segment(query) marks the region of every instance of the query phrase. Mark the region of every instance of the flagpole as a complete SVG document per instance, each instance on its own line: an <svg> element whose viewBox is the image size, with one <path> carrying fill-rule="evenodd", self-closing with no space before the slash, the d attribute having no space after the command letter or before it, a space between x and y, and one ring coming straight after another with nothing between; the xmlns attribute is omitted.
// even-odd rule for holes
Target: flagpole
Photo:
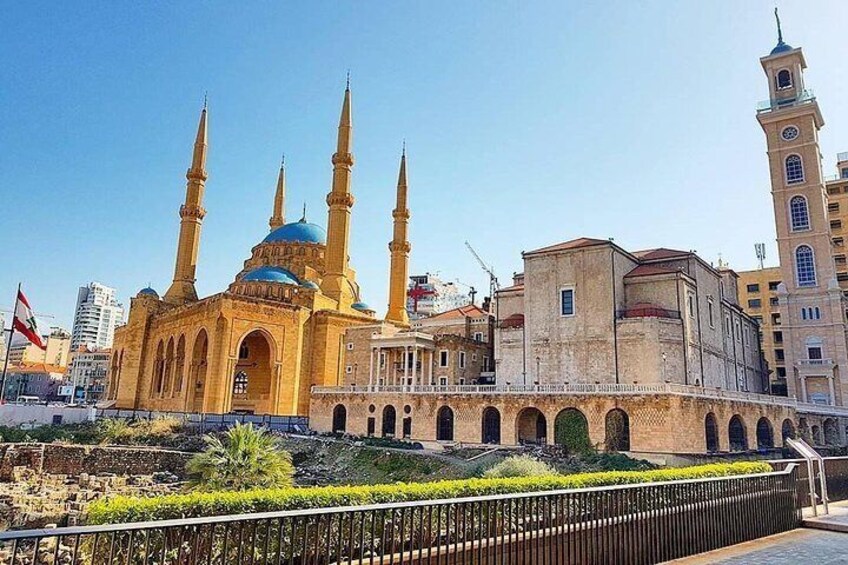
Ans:
<svg viewBox="0 0 848 565"><path fill-rule="evenodd" d="M5 390L7 377L7 373L13 337L15 329L14 324L18 301L21 289L21 283L19 282L13 305L12 322L10 330L8 345L6 349L5 361L3 366L2 377L0 380L0 405L4 404L5 398ZM3 332L6 330L3 327Z"/></svg>

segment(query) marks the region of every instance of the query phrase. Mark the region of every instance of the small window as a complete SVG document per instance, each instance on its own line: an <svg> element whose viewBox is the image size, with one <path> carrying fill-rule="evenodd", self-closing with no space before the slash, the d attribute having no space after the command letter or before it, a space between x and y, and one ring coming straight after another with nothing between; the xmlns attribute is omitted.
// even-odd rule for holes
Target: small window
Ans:
<svg viewBox="0 0 848 565"><path fill-rule="evenodd" d="M780 378L786 378L786 368L784 367L778 367L777 370L777 376Z"/></svg>
<svg viewBox="0 0 848 565"><path fill-rule="evenodd" d="M445 350L441 350L439 353L439 366L443 368L448 367L449 361L449 351Z"/></svg>
<svg viewBox="0 0 848 565"><path fill-rule="evenodd" d="M347 365L345 369L346 374L352 374L353 370L353 368L351 365Z"/></svg>
<svg viewBox="0 0 848 565"><path fill-rule="evenodd" d="M561 289L561 316L573 316L575 312L574 297L574 289Z"/></svg>
<svg viewBox="0 0 848 565"><path fill-rule="evenodd" d="M838 202L831 202L833 203L828 203L828 212L838 213L840 209L840 206Z"/></svg>
<svg viewBox="0 0 848 565"><path fill-rule="evenodd" d="M380 352L380 358L379 362L380 368L385 368L386 362L386 353L384 352Z"/></svg>
<svg viewBox="0 0 848 565"><path fill-rule="evenodd" d="M775 359L781 361L785 360L785 356L784 351L783 349L775 349Z"/></svg>
<svg viewBox="0 0 848 565"><path fill-rule="evenodd" d="M793 87L792 86L792 75L790 70L786 69L783 69L778 72L776 79L777 89L781 90Z"/></svg>
<svg viewBox="0 0 848 565"><path fill-rule="evenodd" d="M771 297L769 300L770 307L771 306L778 306L779 304L779 298L777 297Z"/></svg>
<svg viewBox="0 0 848 565"><path fill-rule="evenodd" d="M473 352L471 358L472 363L476 362L477 360L477 353L475 352Z"/></svg>
<svg viewBox="0 0 848 565"><path fill-rule="evenodd" d="M821 317L820 311L819 307L815 307L813 311L814 313L814 319L819 320Z"/></svg>
<svg viewBox="0 0 848 565"><path fill-rule="evenodd" d="M754 283L756 284L748 284L747 287L747 292L752 293L758 293L760 290L759 284Z"/></svg>
<svg viewBox="0 0 848 565"><path fill-rule="evenodd" d="M769 285L768 287L770 291L775 291L777 290L780 283L780 281L771 281L767 284Z"/></svg>
<svg viewBox="0 0 848 565"><path fill-rule="evenodd" d="M736 332L736 337L737 341L741 341L742 337L741 332L740 323L737 319L735 326Z"/></svg>
<svg viewBox="0 0 848 565"><path fill-rule="evenodd" d="M688 302L689 316L693 318L695 317L695 298L694 294L690 293L688 295Z"/></svg>
<svg viewBox="0 0 848 565"><path fill-rule="evenodd" d="M748 307L751 308L761 308L761 299L749 299L748 302Z"/></svg>
<svg viewBox="0 0 848 565"><path fill-rule="evenodd" d="M844 238L842 237L836 237L832 238L832 244L837 247L843 247L844 245Z"/></svg>
<svg viewBox="0 0 848 565"><path fill-rule="evenodd" d="M249 349L246 343L242 343L240 346L239 351L239 359L243 360L248 358L249 356Z"/></svg>
<svg viewBox="0 0 848 565"><path fill-rule="evenodd" d="M483 355L482 360L482 371L488 371L489 367L489 359L487 355Z"/></svg>
<svg viewBox="0 0 848 565"><path fill-rule="evenodd" d="M822 348L819 346L808 346L807 349L808 359L813 360L822 360Z"/></svg>
<svg viewBox="0 0 848 565"><path fill-rule="evenodd" d="M466 367L466 352L462 351L460 351L458 356L459 360L459 368L463 369L464 368Z"/></svg>
<svg viewBox="0 0 848 565"><path fill-rule="evenodd" d="M247 394L248 388L248 377L247 373L243 371L239 371L234 377L233 386L233 394Z"/></svg>
<svg viewBox="0 0 848 565"><path fill-rule="evenodd" d="M448 381L447 377L440 377L439 380L439 385L442 386L447 386L448 382Z"/></svg>
<svg viewBox="0 0 848 565"><path fill-rule="evenodd" d="M714 329L714 304L712 299L708 299L708 312L709 326Z"/></svg>
<svg viewBox="0 0 848 565"><path fill-rule="evenodd" d="M773 341L778 344L783 343L783 336L782 331L774 331L773 334Z"/></svg>
<svg viewBox="0 0 848 565"><path fill-rule="evenodd" d="M831 230L839 230L842 228L842 224L841 220L834 220L830 221L830 226Z"/></svg>
<svg viewBox="0 0 848 565"><path fill-rule="evenodd" d="M781 323L781 317L780 313L772 313L771 317L772 325L780 325Z"/></svg>
<svg viewBox="0 0 848 565"><path fill-rule="evenodd" d="M848 167L844 167L840 169L840 178L844 179L848 178Z"/></svg>
<svg viewBox="0 0 848 565"><path fill-rule="evenodd" d="M786 182L789 184L796 184L804 181L804 177L802 160L799 155L791 155L786 158L785 162Z"/></svg>
<svg viewBox="0 0 848 565"><path fill-rule="evenodd" d="M795 251L795 262L797 281L799 286L816 286L816 276L814 260L812 248L806 245L801 245Z"/></svg>
<svg viewBox="0 0 848 565"><path fill-rule="evenodd" d="M481 332L475 332L474 335L474 340L478 342L482 342L483 340L483 333Z"/></svg>
<svg viewBox="0 0 848 565"><path fill-rule="evenodd" d="M349 351L354 349L354 345L353 342L348 342L346 345L347 350Z"/></svg>

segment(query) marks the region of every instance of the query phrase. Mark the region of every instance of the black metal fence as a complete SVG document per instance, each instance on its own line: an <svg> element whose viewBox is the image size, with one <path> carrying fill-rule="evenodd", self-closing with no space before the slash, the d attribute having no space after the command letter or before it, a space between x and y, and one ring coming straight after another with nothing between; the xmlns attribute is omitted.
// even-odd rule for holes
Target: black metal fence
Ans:
<svg viewBox="0 0 848 565"><path fill-rule="evenodd" d="M796 491L794 465L781 472L723 478L469 498L187 519L157 522L1 533L0 564L168 565L279 564L295 565L366 564L527 564L649 564L679 558L793 529L800 525L800 505Z"/></svg>
<svg viewBox="0 0 848 565"><path fill-rule="evenodd" d="M171 418L179 420L188 426L198 428L202 431L227 429L237 422L246 423L251 422L255 425L265 427L275 431L291 433L308 433L308 416L261 415L233 413L227 414L199 413L114 409L97 409L97 418L112 418L128 420L148 420L166 418Z"/></svg>
<svg viewBox="0 0 848 565"><path fill-rule="evenodd" d="M824 457L826 482L829 501L837 501L848 500L848 457ZM797 465L796 487L801 504L806 507L811 505L808 475L809 471L805 459L784 459L769 462L775 470L782 470L793 464ZM817 500L821 501L821 491L818 473L818 466L814 466L815 479L814 484Z"/></svg>

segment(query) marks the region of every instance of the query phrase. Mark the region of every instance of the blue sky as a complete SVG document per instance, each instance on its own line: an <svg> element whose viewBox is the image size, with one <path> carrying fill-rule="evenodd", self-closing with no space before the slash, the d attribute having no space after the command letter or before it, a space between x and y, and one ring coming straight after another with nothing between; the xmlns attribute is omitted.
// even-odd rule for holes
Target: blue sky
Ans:
<svg viewBox="0 0 848 565"><path fill-rule="evenodd" d="M520 251L581 236L610 237L629 249L661 246L694 249L711 262L720 254L737 270L755 267L754 242L767 242L770 263L777 259L763 135L755 119L756 102L768 96L759 60L777 42L771 2L427 2L99 2L32 2L7 4L0 15L0 190L4 241L0 253L0 308L8 308L20 279L36 309L69 326L78 286L93 279L117 287L124 302L148 282L163 293L171 279L186 170L204 90L210 99L210 157L197 288L202 296L225 289L267 229L280 153L287 154L288 218L296 219L305 200L310 220L325 225L334 141L346 70L352 73L355 166L351 256L368 303L385 313L391 213L402 138L408 146L413 272L431 271L484 288L487 280L463 245L468 239L506 283L521 266ZM821 136L826 173L834 166L836 152L848 149L848 66L844 65L847 2L780 2L785 41L806 50L807 84L815 90L827 122Z"/></svg>

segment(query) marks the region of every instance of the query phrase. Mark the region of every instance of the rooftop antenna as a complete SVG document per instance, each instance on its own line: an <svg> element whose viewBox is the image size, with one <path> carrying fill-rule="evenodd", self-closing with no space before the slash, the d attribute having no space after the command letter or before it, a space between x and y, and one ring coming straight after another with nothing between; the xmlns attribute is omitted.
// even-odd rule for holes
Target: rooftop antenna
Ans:
<svg viewBox="0 0 848 565"><path fill-rule="evenodd" d="M759 268L762 270L764 267L764 261L766 257L765 243L755 243L755 251L759 264Z"/></svg>

